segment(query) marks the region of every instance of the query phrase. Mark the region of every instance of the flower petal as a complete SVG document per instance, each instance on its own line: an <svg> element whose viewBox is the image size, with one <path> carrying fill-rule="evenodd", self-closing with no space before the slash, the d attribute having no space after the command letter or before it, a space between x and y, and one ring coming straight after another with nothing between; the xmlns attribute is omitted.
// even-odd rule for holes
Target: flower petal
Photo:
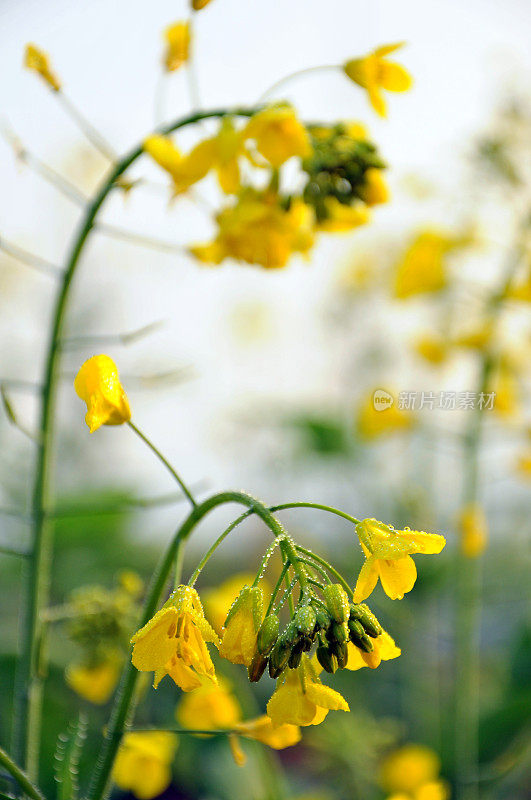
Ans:
<svg viewBox="0 0 531 800"><path fill-rule="evenodd" d="M357 603L361 602L371 594L376 585L378 578L377 560L372 557L368 557L362 567L355 586L353 600Z"/></svg>
<svg viewBox="0 0 531 800"><path fill-rule="evenodd" d="M386 594L392 599L400 599L413 588L416 580L417 572L415 564L412 558L409 555L403 558L393 560L377 559L377 566L382 586Z"/></svg>

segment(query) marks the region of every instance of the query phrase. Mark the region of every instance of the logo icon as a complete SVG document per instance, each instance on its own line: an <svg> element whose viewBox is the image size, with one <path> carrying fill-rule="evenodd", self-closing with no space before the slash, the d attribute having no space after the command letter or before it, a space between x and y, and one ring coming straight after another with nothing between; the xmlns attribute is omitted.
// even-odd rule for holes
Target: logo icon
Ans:
<svg viewBox="0 0 531 800"><path fill-rule="evenodd" d="M388 392L382 389L374 390L373 397L373 406L376 411L384 411L389 408L394 404L394 397Z"/></svg>

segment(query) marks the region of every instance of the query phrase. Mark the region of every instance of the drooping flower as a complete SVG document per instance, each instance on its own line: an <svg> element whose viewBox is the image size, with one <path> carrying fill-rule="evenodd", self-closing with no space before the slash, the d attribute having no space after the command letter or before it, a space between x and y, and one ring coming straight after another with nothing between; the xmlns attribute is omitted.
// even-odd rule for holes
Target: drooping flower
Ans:
<svg viewBox="0 0 531 800"><path fill-rule="evenodd" d="M195 691L183 697L176 710L176 719L184 728L201 730L230 729L234 728L241 719L242 712L239 703L227 684L221 680L216 685L203 680L201 686Z"/></svg>
<svg viewBox="0 0 531 800"><path fill-rule="evenodd" d="M312 209L301 200L295 199L286 207L274 193L260 192L248 189L240 194L235 205L226 208L217 215L218 234L210 244L191 246L190 251L200 262L218 264L227 258L231 258L251 264L258 264L268 268L280 268L286 265L293 253L307 253L312 246L314 238L313 225L314 219Z"/></svg>
<svg viewBox="0 0 531 800"><path fill-rule="evenodd" d="M87 412L85 419L91 434L102 425L118 425L127 422L131 417L131 413L128 400L124 390L120 382L117 367L113 360L107 355L97 355L87 360L81 367L74 381L74 388L79 397L87 403Z"/></svg>
<svg viewBox="0 0 531 800"><path fill-rule="evenodd" d="M486 517L482 508L475 502L464 507L459 514L459 518L460 548L462 553L469 558L473 558L477 557L483 553L487 546L488 531Z"/></svg>
<svg viewBox="0 0 531 800"><path fill-rule="evenodd" d="M262 590L258 587L252 587L244 586L232 605L226 620L219 650L221 656L232 662L249 666L255 653L257 636L262 620L263 612L263 599Z"/></svg>
<svg viewBox="0 0 531 800"><path fill-rule="evenodd" d="M24 66L38 73L51 89L55 91L60 91L61 87L61 83L56 75L52 70L50 66L48 55L34 44L28 43L25 49Z"/></svg>
<svg viewBox="0 0 531 800"><path fill-rule="evenodd" d="M188 586L181 585L174 592L170 602L157 612L153 618L131 638L133 645L132 664L141 671L155 671L154 684L155 688L167 673L183 691L190 691L201 686L200 676L205 676L215 683L217 682L213 664L205 642L210 642L219 647L219 638L204 616L202 605L196 590Z"/></svg>
<svg viewBox="0 0 531 800"><path fill-rule="evenodd" d="M439 775L441 765L439 757L433 750L423 745L410 743L399 748L386 757L381 765L380 776L380 781L384 789L389 792L412 794L416 792L420 787L437 779Z"/></svg>
<svg viewBox="0 0 531 800"><path fill-rule="evenodd" d="M202 592L203 602L207 618L219 635L221 635L223 626L235 597L245 585L251 585L254 579L254 573L246 573L236 573L228 578L222 583L214 588Z"/></svg>
<svg viewBox="0 0 531 800"><path fill-rule="evenodd" d="M403 92L409 90L412 84L412 77L400 64L386 60L387 56L403 46L404 42L381 46L362 58L351 59L343 65L344 71L349 78L367 91L370 103L378 114L382 117L386 117L386 105L381 89L393 92Z"/></svg>
<svg viewBox="0 0 531 800"><path fill-rule="evenodd" d="M371 640L373 647L372 652L368 653L355 646L352 642L348 642L348 660L346 665L346 669L354 671L364 667L368 667L374 669L380 665L381 661L385 661L393 659L401 655L401 649L397 647L393 639L387 632L383 631L377 638Z"/></svg>
<svg viewBox="0 0 531 800"><path fill-rule="evenodd" d="M295 112L290 106L279 105L270 107L260 111L251 118L244 129L244 137L255 141L258 152L275 168L279 167L290 158L295 156L303 158L311 154L311 147L309 135L305 127L298 119Z"/></svg>
<svg viewBox="0 0 531 800"><path fill-rule="evenodd" d="M111 696L117 684L120 673L120 663L115 659L108 659L93 666L81 664L73 664L68 667L65 674L67 684L79 695L90 702L97 705L105 704Z"/></svg>
<svg viewBox="0 0 531 800"><path fill-rule="evenodd" d="M125 791L129 791L140 800L149 800L161 794L169 785L171 781L171 765L178 742L177 737L172 733L160 731L126 733L123 737L112 769L112 779L119 788Z"/></svg>
<svg viewBox="0 0 531 800"><path fill-rule="evenodd" d="M365 519L356 526L356 531L366 558L359 575L354 592L354 602L361 602L371 594L379 578L386 594L392 599L400 599L413 588L417 574L415 563L411 557L412 554L439 554L446 544L445 538L441 535L409 530L397 530L374 519Z"/></svg>
<svg viewBox="0 0 531 800"><path fill-rule="evenodd" d="M247 721L239 723L235 726L237 733L229 735L229 742L234 760L238 766L243 766L246 761L246 757L240 745L239 736L260 742L274 749L280 750L297 744L302 738L300 729L297 725L287 724L275 725L269 716L264 715Z"/></svg>
<svg viewBox="0 0 531 800"><path fill-rule="evenodd" d="M329 710L338 710L349 711L348 703L338 692L321 683L308 659L304 658L299 669L287 669L277 681L277 687L267 705L267 714L275 726L286 724L305 726L320 724L325 718Z"/></svg>
<svg viewBox="0 0 531 800"><path fill-rule="evenodd" d="M166 50L164 54L163 62L164 66L167 71L174 71L188 61L190 53L191 35L190 27L188 22L181 21L167 27L164 33L164 37L166 44Z"/></svg>
<svg viewBox="0 0 531 800"><path fill-rule="evenodd" d="M375 393L371 392L362 401L357 411L356 420L356 426L359 433L364 439L371 440L394 433L410 429L414 423L414 419L411 413L403 409L398 408L397 404L393 402L382 408L375 403Z"/></svg>

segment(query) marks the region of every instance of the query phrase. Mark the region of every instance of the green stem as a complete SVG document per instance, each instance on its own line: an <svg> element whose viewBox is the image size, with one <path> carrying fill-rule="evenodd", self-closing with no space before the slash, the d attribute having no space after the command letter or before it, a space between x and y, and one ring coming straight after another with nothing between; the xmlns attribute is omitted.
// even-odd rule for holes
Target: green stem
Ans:
<svg viewBox="0 0 531 800"><path fill-rule="evenodd" d="M338 509L327 505L310 502L293 502L291 503L286 503L279 505L273 506L269 509L274 513L278 511L299 508L310 508L325 511L340 517L356 525L359 524L360 520Z"/></svg>
<svg viewBox="0 0 531 800"><path fill-rule="evenodd" d="M283 528L266 507L256 499L244 493L228 491L213 496L193 508L189 515L177 532L167 549L154 575L147 595L140 626L145 625L154 614L176 558L179 550L200 520L216 507L226 503L235 502L252 509L270 528L275 536L283 534ZM86 800L100 800L109 794L111 770L121 737L128 722L131 703L136 682L139 673L128 659L124 668L109 722L106 729L90 787Z"/></svg>
<svg viewBox="0 0 531 800"><path fill-rule="evenodd" d="M135 433L151 450L166 468L177 482L183 492L193 507L197 507L197 503L190 491L177 472L161 452L135 424L130 419L127 424Z"/></svg>
<svg viewBox="0 0 531 800"><path fill-rule="evenodd" d="M247 511L232 522L214 542L201 559L191 576L188 582L188 586L194 586L201 572L212 555L223 541L237 526L249 516L253 512Z"/></svg>
<svg viewBox="0 0 531 800"><path fill-rule="evenodd" d="M280 573L272 593L268 607L265 616L267 617L271 612L273 608L276 597L281 587L289 567L289 561L286 560Z"/></svg>
<svg viewBox="0 0 531 800"><path fill-rule="evenodd" d="M338 571L324 559L307 549L300 546L296 546L296 550L307 556L312 560L323 566L327 570L335 577L342 586L351 600L353 600L353 592L348 583Z"/></svg>
<svg viewBox="0 0 531 800"><path fill-rule="evenodd" d="M141 144L135 147L114 165L89 204L85 208L62 278L55 304L47 353L44 379L42 383L42 402L40 414L39 438L32 502L32 552L26 563L23 591L23 612L21 616L21 631L22 651L18 666L15 691L13 735L13 751L17 760L26 766L30 775L35 776L38 771L39 746L42 700L42 677L38 671L38 645L41 629L40 612L47 604L49 589L52 539L50 526L45 511L48 505L50 474L50 456L53 433L52 428L57 386L60 343L69 294L76 269L85 244L103 204L121 176L144 152ZM258 109L221 109L195 113L160 128L159 132L164 135L207 118L230 116L252 116Z"/></svg>
<svg viewBox="0 0 531 800"><path fill-rule="evenodd" d="M263 92L258 101L258 105L262 103L272 94L282 87L295 79L314 73L332 70L336 71L341 69L341 65L335 65L327 64L301 69L293 72L283 77L271 85L268 89Z"/></svg>
<svg viewBox="0 0 531 800"><path fill-rule="evenodd" d="M33 784L29 778L0 746L0 763L15 780L26 795L34 800L45 800L44 796L40 790Z"/></svg>

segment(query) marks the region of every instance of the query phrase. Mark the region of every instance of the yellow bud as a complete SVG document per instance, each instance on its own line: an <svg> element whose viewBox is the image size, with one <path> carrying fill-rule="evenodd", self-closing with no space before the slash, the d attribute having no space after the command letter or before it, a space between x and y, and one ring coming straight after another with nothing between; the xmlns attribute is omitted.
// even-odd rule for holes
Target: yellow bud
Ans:
<svg viewBox="0 0 531 800"><path fill-rule="evenodd" d="M85 420L92 434L102 425L118 425L128 421L132 417L127 397L119 379L118 370L113 360L108 355L98 355L91 358L84 363L78 373L74 382L74 387L79 397L87 403L87 412Z"/></svg>
<svg viewBox="0 0 531 800"><path fill-rule="evenodd" d="M35 45L31 43L26 45L24 61L24 66L38 73L53 91L58 91L62 88L59 80L50 67L49 60L47 54Z"/></svg>

